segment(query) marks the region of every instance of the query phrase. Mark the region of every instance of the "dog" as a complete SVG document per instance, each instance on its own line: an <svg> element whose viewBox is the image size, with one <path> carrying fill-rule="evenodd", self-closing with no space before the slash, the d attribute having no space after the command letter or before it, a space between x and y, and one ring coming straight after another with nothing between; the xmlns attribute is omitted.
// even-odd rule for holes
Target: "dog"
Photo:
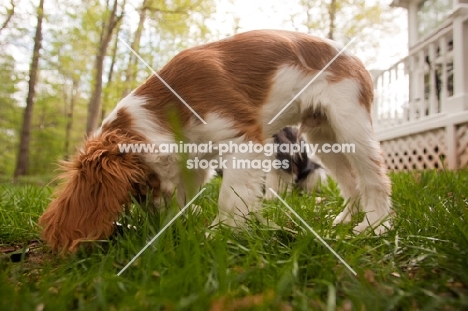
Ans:
<svg viewBox="0 0 468 311"><path fill-rule="evenodd" d="M368 72L358 58L345 52L340 54L340 47L332 41L301 33L276 30L255 30L182 51L158 72L118 103L99 128L85 140L82 147L72 159L62 164L62 185L39 220L43 238L53 251L74 252L81 241L107 238L112 232L114 223L122 212L131 202L131 196L145 196L150 192L154 199L170 196L175 192L178 203L182 206L195 195L207 178L208 169L198 168L187 170L184 162L194 158L212 160L219 156L215 152L161 153L162 142L213 143L262 144L285 126L298 125L308 141L320 145L338 143L354 143L355 153L336 153L320 154L320 159L331 176L336 180L347 203L344 209L335 219L333 224L348 223L360 208L365 214L364 220L353 228L358 234L370 226L377 235L390 226L388 217L392 212L390 197L391 189L379 143L374 136L371 117L371 107L373 100L373 83ZM234 164L239 160L257 163L267 159L263 153L246 153L233 150L223 155L226 164L219 196L219 212L212 225L222 224L233 227L243 227L248 218L258 213L261 207L263 182L265 173L261 168L237 169ZM154 152L121 152L120 144L150 144L156 146ZM288 108L279 112L294 98Z"/></svg>
<svg viewBox="0 0 468 311"><path fill-rule="evenodd" d="M271 188L278 193L292 190L294 187L305 192L320 191L320 185L327 183L327 176L325 170L321 164L319 159L314 155L309 155L306 149L302 147L307 143L300 134L298 129L294 127L285 127L278 133L273 136L275 146L288 145L287 151L278 150L276 153L276 159L282 161L286 160L288 164L286 168L274 169L266 174L265 183L265 199L272 199L276 197L272 192L267 190ZM293 150L292 146L296 146L301 149L299 151Z"/></svg>

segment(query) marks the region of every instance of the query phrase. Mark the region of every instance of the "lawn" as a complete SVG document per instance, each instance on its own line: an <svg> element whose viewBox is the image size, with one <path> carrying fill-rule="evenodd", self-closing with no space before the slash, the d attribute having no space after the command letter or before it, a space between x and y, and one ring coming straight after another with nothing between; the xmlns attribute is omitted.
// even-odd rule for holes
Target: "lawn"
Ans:
<svg viewBox="0 0 468 311"><path fill-rule="evenodd" d="M51 188L42 180L38 179L14 185L3 181L0 188L0 310L336 310L460 310L468 308L468 172L429 171L392 174L395 217L392 230L381 236L370 234L353 235L349 224L333 228L331 223L344 204L333 181L319 194L326 199L316 204L313 195L294 193L284 195L284 199L357 273L356 277L305 229L278 200L265 202L265 217L297 232L275 230L252 221L247 230L235 231L220 228L207 237L207 227L215 217L219 177L207 185L206 190L195 202L203 211L188 210L179 218L127 269L120 276L116 275L177 212L175 206L155 215L146 214L143 207L135 205L131 214L121 217L122 229L108 241L95 246L91 252L62 257L52 254L40 241L40 230L35 222L51 198Z"/></svg>

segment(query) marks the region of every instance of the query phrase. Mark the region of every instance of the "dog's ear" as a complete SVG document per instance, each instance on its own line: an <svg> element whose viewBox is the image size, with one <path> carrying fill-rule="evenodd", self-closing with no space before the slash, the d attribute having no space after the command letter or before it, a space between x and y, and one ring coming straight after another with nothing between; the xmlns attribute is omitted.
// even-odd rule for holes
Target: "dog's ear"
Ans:
<svg viewBox="0 0 468 311"><path fill-rule="evenodd" d="M93 240L106 238L113 232L113 223L117 220L119 213L123 210L123 206L130 203L130 194L132 190L132 184L139 183L145 183L146 172L139 156L133 153L120 153L117 143L129 140L124 134L115 132L88 139L79 154L71 161L62 164L63 173L60 178L66 180L60 191L39 220L39 225L43 227L42 237L54 251L71 252L75 251L80 241L87 240Z"/></svg>

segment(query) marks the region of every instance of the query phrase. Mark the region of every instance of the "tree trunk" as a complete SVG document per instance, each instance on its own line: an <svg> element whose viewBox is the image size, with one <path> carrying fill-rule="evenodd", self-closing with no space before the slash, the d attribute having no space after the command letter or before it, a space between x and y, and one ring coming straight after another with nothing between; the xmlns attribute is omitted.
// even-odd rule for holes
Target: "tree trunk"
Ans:
<svg viewBox="0 0 468 311"><path fill-rule="evenodd" d="M98 51L95 61L95 74L92 94L88 106L88 114L86 131L88 135L96 129L98 125L102 102L101 103L102 86L103 64L107 51L108 46L111 40L113 32L123 16L122 14L118 16L117 14L118 0L114 0L113 6L108 19L104 24L101 33Z"/></svg>
<svg viewBox="0 0 468 311"><path fill-rule="evenodd" d="M105 52L101 47L95 60L95 81L93 86L93 90L88 106L87 126L86 131L88 135L94 131L97 127L98 123L99 114L101 107L102 80L103 68L103 63Z"/></svg>
<svg viewBox="0 0 468 311"><path fill-rule="evenodd" d="M307 25L308 33L311 34L313 33L313 29L311 29L312 19L312 15L310 11L312 7L311 3L312 2L308 1L306 3L306 15L307 19L306 21Z"/></svg>
<svg viewBox="0 0 468 311"><path fill-rule="evenodd" d="M334 39L334 35L336 26L335 24L336 18L337 4L336 0L331 0L329 7L328 14L329 12L329 29L328 38L332 40Z"/></svg>
<svg viewBox="0 0 468 311"><path fill-rule="evenodd" d="M129 59L125 75L125 81L124 85L125 85L123 92L122 97L124 97L128 95L132 89L132 85L136 77L136 69L135 71L136 57L131 51L129 54ZM131 47L137 54L139 50L141 37L144 29L144 24L146 19L147 5L147 0L144 0L141 7L140 11L139 20L138 26L135 32L133 40L131 44Z"/></svg>
<svg viewBox="0 0 468 311"><path fill-rule="evenodd" d="M40 50L42 46L42 27L44 12L43 14L44 0L41 0L37 9L37 25L34 40L34 46L30 69L28 88L28 93L26 101L26 105L23 117L23 122L21 132L18 157L14 174L15 181L19 176L26 175L28 171L29 157L30 131L34 104L35 90L38 74L38 66L40 55Z"/></svg>
<svg viewBox="0 0 468 311"><path fill-rule="evenodd" d="M69 147L70 149L71 134L73 126L74 109L75 105L78 100L79 96L79 79L75 78L73 78L69 109L67 113L67 122L66 127L65 146L64 145L65 152L65 160L68 160L70 152Z"/></svg>
<svg viewBox="0 0 468 311"><path fill-rule="evenodd" d="M115 39L114 41L114 45L112 54L112 58L108 74L107 81L107 87L110 85L113 79L113 75L116 61L118 45L118 36L119 30L117 30L117 34ZM102 105L101 114L101 124L104 119L106 115L106 109L105 105ZM106 98L107 100L109 99L107 98Z"/></svg>

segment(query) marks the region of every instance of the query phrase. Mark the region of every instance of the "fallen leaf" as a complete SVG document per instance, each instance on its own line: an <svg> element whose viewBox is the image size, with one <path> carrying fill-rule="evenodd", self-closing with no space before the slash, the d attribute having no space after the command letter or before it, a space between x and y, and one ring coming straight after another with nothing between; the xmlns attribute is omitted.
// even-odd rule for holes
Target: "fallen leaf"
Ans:
<svg viewBox="0 0 468 311"><path fill-rule="evenodd" d="M396 272L392 272L391 275L395 277L399 278L402 276L400 274Z"/></svg>

